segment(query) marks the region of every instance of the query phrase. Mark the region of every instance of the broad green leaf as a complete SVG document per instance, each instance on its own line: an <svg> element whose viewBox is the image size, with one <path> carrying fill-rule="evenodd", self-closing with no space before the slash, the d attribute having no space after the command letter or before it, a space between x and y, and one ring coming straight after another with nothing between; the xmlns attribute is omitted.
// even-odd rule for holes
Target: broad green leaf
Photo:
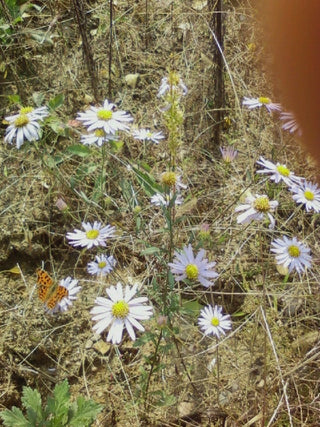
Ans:
<svg viewBox="0 0 320 427"><path fill-rule="evenodd" d="M72 414L70 417L69 423L70 427L86 427L90 425L94 420L99 412L102 410L103 406L97 403L92 400L86 400L82 395L77 398L76 404L73 404L72 409Z"/></svg>
<svg viewBox="0 0 320 427"><path fill-rule="evenodd" d="M59 94L57 95L49 101L48 105L51 110L55 110L61 106L64 102L64 96L63 94Z"/></svg>
<svg viewBox="0 0 320 427"><path fill-rule="evenodd" d="M77 145L73 145L67 148L67 151L72 154L77 155L81 157L88 157L91 153L91 152L90 148L84 145L80 144L75 144Z"/></svg>
<svg viewBox="0 0 320 427"><path fill-rule="evenodd" d="M41 421L43 417L42 404L41 396L38 390L34 388L34 390L29 387L23 387L23 394L21 399L23 406L27 409L27 413L28 419L33 425L37 425L37 423Z"/></svg>
<svg viewBox="0 0 320 427"><path fill-rule="evenodd" d="M182 300L182 311L187 314L194 316L198 316L198 315L200 311L203 307L197 300L193 301L186 300Z"/></svg>
<svg viewBox="0 0 320 427"><path fill-rule="evenodd" d="M47 414L48 413L53 415L53 417L48 424L51 427L60 427L66 425L68 418L68 411L70 404L70 400L69 385L67 380L65 380L61 383L56 385L54 389L53 396L48 398L48 402L45 410Z"/></svg>
<svg viewBox="0 0 320 427"><path fill-rule="evenodd" d="M136 168L136 167L132 166L132 170L133 170L138 180L142 187L145 191L148 196L150 197L156 193L158 192L163 194L163 190L161 186L157 183L155 181L154 177L147 173L145 173Z"/></svg>
<svg viewBox="0 0 320 427"><path fill-rule="evenodd" d="M37 107L43 106L42 105L44 101L44 94L41 92L34 92L32 96L33 101Z"/></svg>
<svg viewBox="0 0 320 427"><path fill-rule="evenodd" d="M9 427L34 427L24 416L21 410L17 407L13 406L11 410L5 410L0 413L0 417L1 417L4 423L4 426Z"/></svg>
<svg viewBox="0 0 320 427"><path fill-rule="evenodd" d="M8 95L7 97L10 103L13 104L21 104L21 100L19 95L18 94L14 94L12 95Z"/></svg>

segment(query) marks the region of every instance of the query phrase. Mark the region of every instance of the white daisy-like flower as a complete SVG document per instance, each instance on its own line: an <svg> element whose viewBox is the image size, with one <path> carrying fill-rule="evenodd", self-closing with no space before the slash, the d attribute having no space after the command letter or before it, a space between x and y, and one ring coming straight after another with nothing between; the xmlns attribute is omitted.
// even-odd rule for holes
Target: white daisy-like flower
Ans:
<svg viewBox="0 0 320 427"><path fill-rule="evenodd" d="M58 299L55 306L52 308L48 307L49 300L46 305L46 310L48 314L53 314L59 312L64 312L68 310L72 304L77 298L76 294L81 290L81 286L77 286L78 284L78 280L68 277L61 280L58 286L57 293ZM60 301L59 300L59 294L64 295Z"/></svg>
<svg viewBox="0 0 320 427"><path fill-rule="evenodd" d="M85 247L90 250L94 246L106 246L106 240L110 238L114 237L115 231L115 227L110 225L104 226L104 228L100 222L94 221L94 224L83 222L82 226L85 230L75 229L74 232L68 232L66 237L69 241L69 244L75 247Z"/></svg>
<svg viewBox="0 0 320 427"><path fill-rule="evenodd" d="M175 172L171 171L168 171L161 174L161 178L160 179L161 183L165 185L170 188L174 188L177 192L181 189L187 189L187 185L183 184L181 180L181 175L179 175Z"/></svg>
<svg viewBox="0 0 320 427"><path fill-rule="evenodd" d="M213 285L212 281L207 279L215 279L220 275L213 269L217 262L210 262L205 258L205 250L201 249L195 257L193 251L191 244L188 245L184 247L182 252L175 251L174 254L175 258L174 258L172 263L168 263L172 273L175 275L175 281L181 281L187 279L200 282L203 286L208 287Z"/></svg>
<svg viewBox="0 0 320 427"><path fill-rule="evenodd" d="M124 290L122 284L117 282L117 286L112 286L106 289L109 299L102 297L96 298L95 302L96 304L93 308L90 313L93 314L92 320L98 322L93 326L93 330L99 335L110 326L106 341L110 341L114 344L121 343L124 327L133 341L136 339L134 328L144 332L144 327L137 321L144 320L148 320L152 315L153 308L149 305L142 305L149 300L145 297L132 298L137 293L138 284L131 287L126 286Z"/></svg>
<svg viewBox="0 0 320 427"><path fill-rule="evenodd" d="M284 123L282 125L282 129L289 131L291 133L295 133L296 131L299 136L303 135L302 134L302 131L300 127L295 118L294 114L290 112L282 112L280 115L280 121L281 119Z"/></svg>
<svg viewBox="0 0 320 427"><path fill-rule="evenodd" d="M295 176L293 172L288 169L285 164L276 163L276 165L270 161L266 160L262 157L256 162L256 163L264 167L264 169L259 170L255 173L262 174L266 174L270 175L270 179L278 183L282 180L286 185L290 186L293 184L300 182L301 178Z"/></svg>
<svg viewBox="0 0 320 427"><path fill-rule="evenodd" d="M92 133L84 135L85 134L81 135L81 143L85 145L96 145L100 147L109 141L114 141L118 139L117 135L111 134L106 134L106 132L102 129L97 129Z"/></svg>
<svg viewBox="0 0 320 427"><path fill-rule="evenodd" d="M134 138L135 139L143 141L151 141L155 143L155 144L159 144L160 140L164 139L165 137L161 131L159 132L152 132L148 129L140 129L138 130L133 130L132 135Z"/></svg>
<svg viewBox="0 0 320 427"><path fill-rule="evenodd" d="M275 257L278 265L288 268L289 274L292 270L296 270L299 274L303 272L305 268L309 268L311 265L312 256L309 254L310 250L307 246L300 242L294 237L290 239L284 235L283 238L279 238L274 240L271 244L271 251L277 255Z"/></svg>
<svg viewBox="0 0 320 427"><path fill-rule="evenodd" d="M225 163L231 163L236 159L238 155L238 151L231 146L226 146L228 147L220 147L220 151L223 159Z"/></svg>
<svg viewBox="0 0 320 427"><path fill-rule="evenodd" d="M320 190L317 184L312 183L307 181L301 181L298 185L294 185L290 187L290 191L294 193L292 197L297 203L301 203L305 205L306 211L314 210L316 213L320 213Z"/></svg>
<svg viewBox="0 0 320 427"><path fill-rule="evenodd" d="M17 116L15 120L11 121L9 125L6 129L6 133L4 141L10 143L8 144L13 144L13 140L16 139L16 146L18 150L21 147L25 141L25 140L32 141L38 140L40 137L40 126L37 120L25 114L22 114Z"/></svg>
<svg viewBox="0 0 320 427"><path fill-rule="evenodd" d="M217 305L213 306L209 305L200 311L200 316L198 319L198 323L200 328L204 333L206 335L212 334L219 338L220 338L220 334L226 335L226 331L231 330L232 324L230 316L229 314L224 315L222 313L222 307Z"/></svg>
<svg viewBox="0 0 320 427"><path fill-rule="evenodd" d="M280 103L273 103L269 98L265 97L254 98L244 97L242 104L246 106L250 109L259 108L263 106L267 109L270 114L273 111L281 111L282 107Z"/></svg>
<svg viewBox="0 0 320 427"><path fill-rule="evenodd" d="M168 207L173 199L174 195L172 194L165 194L163 195L159 193L155 193L150 199L151 203L157 206L163 206ZM176 193L177 195L174 202L175 205L180 205L183 203L183 199L181 195Z"/></svg>
<svg viewBox="0 0 320 427"><path fill-rule="evenodd" d="M109 103L109 101L105 100L102 107L91 107L83 113L78 113L77 120L81 120L89 132L93 131L97 129L103 129L106 134L115 134L119 130L121 131L129 129L128 123L132 122L133 120L132 116L126 112L121 110L115 111L115 104Z"/></svg>
<svg viewBox="0 0 320 427"><path fill-rule="evenodd" d="M111 272L114 268L116 264L116 259L111 255L112 256L107 256L103 254L99 255L96 255L95 260L87 264L87 270L91 275L105 276Z"/></svg>
<svg viewBox="0 0 320 427"><path fill-rule="evenodd" d="M49 115L49 112L48 107L44 106L42 107L34 108L30 106L26 106L28 107L21 107L18 114L16 114L9 116L5 117L5 120L9 122L10 124L15 121L18 117L22 115L26 115L29 119L36 120L42 120Z"/></svg>
<svg viewBox="0 0 320 427"><path fill-rule="evenodd" d="M263 221L266 217L270 220L270 224L269 228L273 229L275 225L275 221L270 212L274 212L278 205L278 201L270 201L267 195L260 195L256 194L255 196L251 195L248 195L245 200L245 204L240 205L236 207L235 212L245 211L237 217L237 224L245 224L249 223L254 220L259 221Z"/></svg>
<svg viewBox="0 0 320 427"><path fill-rule="evenodd" d="M165 96L166 92L170 92L171 88L178 93L183 96L187 95L188 91L187 87L177 73L170 73L169 77L164 77L162 78L159 90L157 96L158 97Z"/></svg>

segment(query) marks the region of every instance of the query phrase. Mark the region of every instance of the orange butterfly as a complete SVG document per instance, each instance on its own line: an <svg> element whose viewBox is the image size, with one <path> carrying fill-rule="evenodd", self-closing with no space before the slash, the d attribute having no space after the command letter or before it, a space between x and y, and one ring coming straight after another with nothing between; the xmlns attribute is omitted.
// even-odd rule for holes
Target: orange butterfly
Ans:
<svg viewBox="0 0 320 427"><path fill-rule="evenodd" d="M36 272L37 274L37 279L38 295L40 300L45 303L46 307L50 310L54 309L57 304L65 297L69 294L67 289L64 287L56 284L54 281L46 271L40 268L38 268Z"/></svg>

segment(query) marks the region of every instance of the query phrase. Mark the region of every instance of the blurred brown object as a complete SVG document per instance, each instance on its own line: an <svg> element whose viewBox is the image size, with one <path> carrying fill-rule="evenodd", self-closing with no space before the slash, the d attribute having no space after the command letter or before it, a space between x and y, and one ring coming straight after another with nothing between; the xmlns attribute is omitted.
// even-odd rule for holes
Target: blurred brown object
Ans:
<svg viewBox="0 0 320 427"><path fill-rule="evenodd" d="M262 11L262 18L266 25L265 29L266 39L274 56L273 70L283 94L281 101L287 110L293 112L302 129L302 141L305 146L320 164L320 53L319 49L320 43L320 0L263 0Z"/></svg>

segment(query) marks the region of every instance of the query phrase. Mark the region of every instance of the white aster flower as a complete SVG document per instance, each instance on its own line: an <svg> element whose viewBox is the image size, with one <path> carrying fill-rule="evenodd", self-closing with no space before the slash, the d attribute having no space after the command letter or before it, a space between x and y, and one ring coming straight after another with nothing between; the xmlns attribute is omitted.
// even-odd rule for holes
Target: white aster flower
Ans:
<svg viewBox="0 0 320 427"><path fill-rule="evenodd" d="M200 328L204 333L206 335L212 334L219 338L221 334L225 335L226 331L230 330L232 326L231 323L230 315L227 314L225 315L222 314L222 307L217 305L213 306L209 305L200 311L200 316L198 319L198 323Z"/></svg>
<svg viewBox="0 0 320 427"><path fill-rule="evenodd" d="M298 273L302 273L305 268L311 267L311 260L310 249L302 243L298 241L296 237L290 239L284 235L283 238L279 238L274 240L271 244L271 251L277 255L275 257L278 265L288 268L289 273L295 269Z"/></svg>
<svg viewBox="0 0 320 427"><path fill-rule="evenodd" d="M105 100L102 107L91 107L83 113L78 113L77 120L81 120L89 132L93 131L97 129L103 129L107 135L114 134L119 130L128 130L129 128L128 123L134 119L126 112L121 110L115 111L115 104L109 103L109 101Z"/></svg>
<svg viewBox="0 0 320 427"><path fill-rule="evenodd" d="M149 319L152 315L153 308L149 305L142 305L149 300L145 297L133 298L137 291L138 284L131 287L127 286L123 290L121 283L117 283L117 287L113 286L106 289L109 299L103 297L99 297L95 299L96 306L94 306L90 313L93 314L92 320L98 322L93 326L93 330L98 334L101 334L104 330L110 326L109 332L107 336L107 341L110 341L114 344L119 344L122 339L123 329L126 329L131 339L134 341L136 337L134 331L134 327L140 331L144 331L144 327L137 321Z"/></svg>
<svg viewBox="0 0 320 427"><path fill-rule="evenodd" d="M135 130L131 133L134 138L135 139L143 141L151 141L155 143L155 144L159 144L160 140L164 139L165 137L161 131L159 132L152 132L148 129L138 129L140 130Z"/></svg>
<svg viewBox="0 0 320 427"><path fill-rule="evenodd" d="M102 225L100 222L94 221L93 224L83 222L82 225L84 230L75 229L74 232L68 232L66 236L69 241L69 244L75 247L85 247L90 250L93 246L101 246L105 247L106 245L105 241L109 238L114 237L115 227L108 225L104 227Z"/></svg>
<svg viewBox="0 0 320 427"><path fill-rule="evenodd" d="M297 133L300 137L302 134L301 128L300 127L295 118L294 114L290 112L282 112L280 115L280 121L281 119L284 123L282 125L282 129L287 130L291 133L297 132Z"/></svg>
<svg viewBox="0 0 320 427"><path fill-rule="evenodd" d="M81 143L85 145L96 145L100 147L104 144L109 141L114 141L118 139L117 135L111 134L106 134L106 132L102 129L97 129L92 133L84 135L81 135Z"/></svg>
<svg viewBox="0 0 320 427"><path fill-rule="evenodd" d="M163 206L168 207L172 201L174 196L174 194L165 194L163 195L159 193L155 193L150 199L151 203L157 206ZM183 203L183 199L181 195L176 193L177 195L174 202L175 205L180 205Z"/></svg>
<svg viewBox="0 0 320 427"><path fill-rule="evenodd" d="M105 276L111 272L114 268L116 264L116 259L111 255L112 256L107 256L103 254L100 255L96 255L95 259L96 260L89 263L88 264L87 269L90 274L95 275Z"/></svg>
<svg viewBox="0 0 320 427"><path fill-rule="evenodd" d="M6 129L6 133L4 141L10 143L8 144L13 144L13 140L16 139L16 145L17 149L21 149L20 148L26 140L31 141L38 140L40 137L40 126L37 120L26 114L20 114L22 115L17 115L15 120L11 121L9 125Z"/></svg>
<svg viewBox="0 0 320 427"><path fill-rule="evenodd" d="M42 107L34 108L30 106L26 106L28 107L21 107L18 114L13 115L5 117L5 120L9 122L10 124L15 121L18 117L22 115L26 115L30 120L42 120L49 115L49 112L48 107L44 106Z"/></svg>
<svg viewBox="0 0 320 427"><path fill-rule="evenodd" d="M306 211L308 212L313 209L315 212L320 213L320 190L317 184L312 183L307 181L302 181L298 184L290 187L290 191L294 193L292 197L297 203L301 203L305 205Z"/></svg>
<svg viewBox="0 0 320 427"><path fill-rule="evenodd" d="M255 196L251 195L247 196L245 200L245 204L240 205L236 207L235 212L245 211L237 217L237 224L245 224L249 223L254 220L259 221L263 221L266 217L270 220L270 224L269 228L273 229L275 225L275 221L270 212L274 212L278 205L278 201L270 201L267 195L260 195L256 194Z"/></svg>
<svg viewBox="0 0 320 427"><path fill-rule="evenodd" d="M67 311L72 304L77 298L76 294L81 290L81 286L77 286L78 280L68 277L61 280L59 283L57 291L57 301L53 295L52 301L57 303L52 308L48 307L50 300L50 298L46 304L46 309L47 313L52 314L59 312L63 312ZM59 299L59 293L63 297Z"/></svg>
<svg viewBox="0 0 320 427"><path fill-rule="evenodd" d="M169 74L169 77L166 77L162 78L159 90L157 96L158 97L165 96L166 92L170 92L171 89L181 95L184 96L188 93L188 90L186 86L178 74L177 74L173 72Z"/></svg>
<svg viewBox="0 0 320 427"><path fill-rule="evenodd" d="M276 165L270 161L266 160L262 156L256 163L266 168L257 171L256 173L261 174L266 174L270 175L270 179L278 183L282 180L286 185L290 186L295 183L299 182L302 179L296 176L295 176L293 172L288 169L285 164L276 163Z"/></svg>
<svg viewBox="0 0 320 427"><path fill-rule="evenodd" d="M191 244L188 245L184 247L182 252L175 251L174 254L175 258L174 258L172 263L168 263L172 273L175 275L175 281L181 281L187 279L200 282L203 286L208 287L212 286L213 284L209 279L215 279L220 275L212 269L216 266L216 262L209 262L205 257L205 250L201 248L196 257L194 256Z"/></svg>
<svg viewBox="0 0 320 427"><path fill-rule="evenodd" d="M273 111L280 111L283 109L282 108L281 104L277 103L273 103L270 99L266 97L252 98L244 97L242 104L246 106L250 109L259 108L263 106L267 109L270 114Z"/></svg>
<svg viewBox="0 0 320 427"><path fill-rule="evenodd" d="M238 155L238 151L231 146L226 146L228 147L220 147L220 151L223 159L225 163L231 163L236 159Z"/></svg>

